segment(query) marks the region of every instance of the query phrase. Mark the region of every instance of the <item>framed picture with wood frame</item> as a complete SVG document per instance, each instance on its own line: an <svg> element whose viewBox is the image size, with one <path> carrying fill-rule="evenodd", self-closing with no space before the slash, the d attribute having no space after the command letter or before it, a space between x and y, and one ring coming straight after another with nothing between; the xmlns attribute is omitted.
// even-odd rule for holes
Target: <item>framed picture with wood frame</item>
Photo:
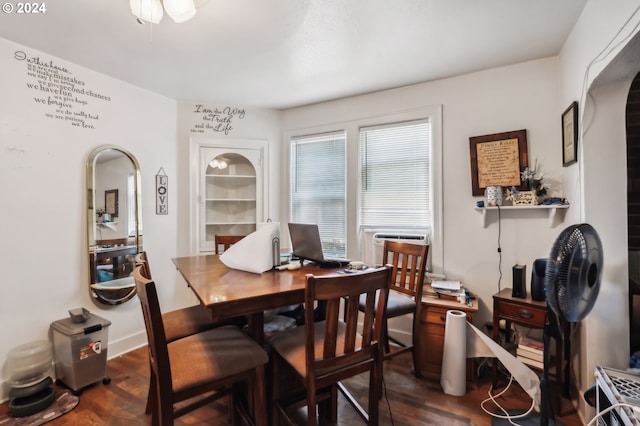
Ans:
<svg viewBox="0 0 640 426"><path fill-rule="evenodd" d="M105 190L105 212L113 217L118 217L118 189L111 190Z"/></svg>
<svg viewBox="0 0 640 426"><path fill-rule="evenodd" d="M563 113L562 117L563 167L565 167L573 163L577 162L578 125L578 103L574 101Z"/></svg>
<svg viewBox="0 0 640 426"><path fill-rule="evenodd" d="M484 191L487 187L496 186L509 187L513 186L520 190L526 190L519 174L528 166L528 162L526 129L473 137L469 137L470 147L471 173L472 183L472 196L484 195Z"/></svg>

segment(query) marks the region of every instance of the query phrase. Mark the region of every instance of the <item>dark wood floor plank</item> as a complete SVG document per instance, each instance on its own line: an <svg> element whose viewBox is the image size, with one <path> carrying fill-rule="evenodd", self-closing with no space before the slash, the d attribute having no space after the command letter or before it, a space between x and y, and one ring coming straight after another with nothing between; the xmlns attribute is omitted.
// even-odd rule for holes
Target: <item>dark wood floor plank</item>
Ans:
<svg viewBox="0 0 640 426"><path fill-rule="evenodd" d="M380 404L381 425L391 425L391 418L394 426L423 426L440 425L463 426L491 426L491 417L482 411L480 404L487 396L490 381L487 377L479 379L477 389L471 390L463 397L444 395L437 381L418 379L413 376L410 369L412 365L409 353L384 362L386 394ZM145 426L150 424L150 417L144 414L149 376L147 348L143 347L108 362L107 373L113 381L107 385L98 383L82 391L79 405L71 412L49 423L54 426L90 425ZM175 424L179 426L211 424L216 425L227 425L226 400L214 403L178 419ZM514 387L498 400L507 409L526 409L531 402L518 385ZM369 378L365 374L343 382L365 407ZM362 424L358 416L341 397L338 413L338 426ZM577 426L581 424L576 412L559 419L567 426ZM8 406L5 402L0 408L0 412L8 413Z"/></svg>

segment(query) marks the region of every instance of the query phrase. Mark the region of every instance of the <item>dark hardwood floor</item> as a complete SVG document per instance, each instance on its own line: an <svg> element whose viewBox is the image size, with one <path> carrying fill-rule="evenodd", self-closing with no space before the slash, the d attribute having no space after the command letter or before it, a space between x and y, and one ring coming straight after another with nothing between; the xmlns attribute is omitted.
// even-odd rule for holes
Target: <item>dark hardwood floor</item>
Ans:
<svg viewBox="0 0 640 426"><path fill-rule="evenodd" d="M381 402L381 425L478 425L491 425L492 418L480 408L481 401L486 399L490 381L489 377L481 377L475 389L460 397L446 395L441 391L440 382L415 378L411 373L411 359L408 353L385 362L386 397ZM99 383L82 391L78 405L73 411L47 424L54 425L150 425L150 417L144 414L148 383L148 368L147 349L144 347L108 362L107 371L112 383L106 385ZM176 425L200 425L204 424L227 425L225 402L217 402L177 419ZM518 385L514 387L498 400L506 409L527 408L531 402ZM369 379L364 375L344 382L351 392L364 402ZM358 425L362 423L350 406L341 399L338 425ZM574 410L563 408L570 413L558 419L567 426L582 425ZM6 413L8 408L6 403L0 406L0 412ZM495 410L489 403L488 408Z"/></svg>

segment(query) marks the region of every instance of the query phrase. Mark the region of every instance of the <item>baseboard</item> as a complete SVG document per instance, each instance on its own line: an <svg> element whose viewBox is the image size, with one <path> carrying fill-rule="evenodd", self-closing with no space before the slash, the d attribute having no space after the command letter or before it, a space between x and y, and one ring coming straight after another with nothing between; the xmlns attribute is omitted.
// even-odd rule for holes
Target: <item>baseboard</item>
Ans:
<svg viewBox="0 0 640 426"><path fill-rule="evenodd" d="M147 345L147 338L146 331L142 331L134 334L117 340L109 342L107 359L109 360L123 355L141 347Z"/></svg>

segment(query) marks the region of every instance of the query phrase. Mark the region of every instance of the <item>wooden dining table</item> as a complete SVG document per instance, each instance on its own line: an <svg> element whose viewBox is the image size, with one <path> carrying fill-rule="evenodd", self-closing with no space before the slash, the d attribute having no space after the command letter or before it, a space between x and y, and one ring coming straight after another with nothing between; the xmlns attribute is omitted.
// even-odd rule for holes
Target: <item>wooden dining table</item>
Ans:
<svg viewBox="0 0 640 426"><path fill-rule="evenodd" d="M305 275L310 274L318 276L336 273L337 269L322 268L312 263L306 263L298 270L272 270L259 274L229 268L221 262L217 254L173 258L173 263L201 303L209 310L212 320L217 321L240 316L247 316L250 335L260 344L264 343L264 311L304 303Z"/></svg>
<svg viewBox="0 0 640 426"><path fill-rule="evenodd" d="M307 274L318 276L340 273L340 268L323 268L313 263L306 263L298 270L271 270L258 274L229 268L221 262L217 254L173 258L173 261L180 273L197 297L202 305L208 309L212 319L217 321L240 316L248 316L248 334L260 344L264 345L264 311L303 303ZM357 403L356 399L343 384L339 382L338 388L346 398ZM319 306L319 311L323 313L323 307Z"/></svg>

